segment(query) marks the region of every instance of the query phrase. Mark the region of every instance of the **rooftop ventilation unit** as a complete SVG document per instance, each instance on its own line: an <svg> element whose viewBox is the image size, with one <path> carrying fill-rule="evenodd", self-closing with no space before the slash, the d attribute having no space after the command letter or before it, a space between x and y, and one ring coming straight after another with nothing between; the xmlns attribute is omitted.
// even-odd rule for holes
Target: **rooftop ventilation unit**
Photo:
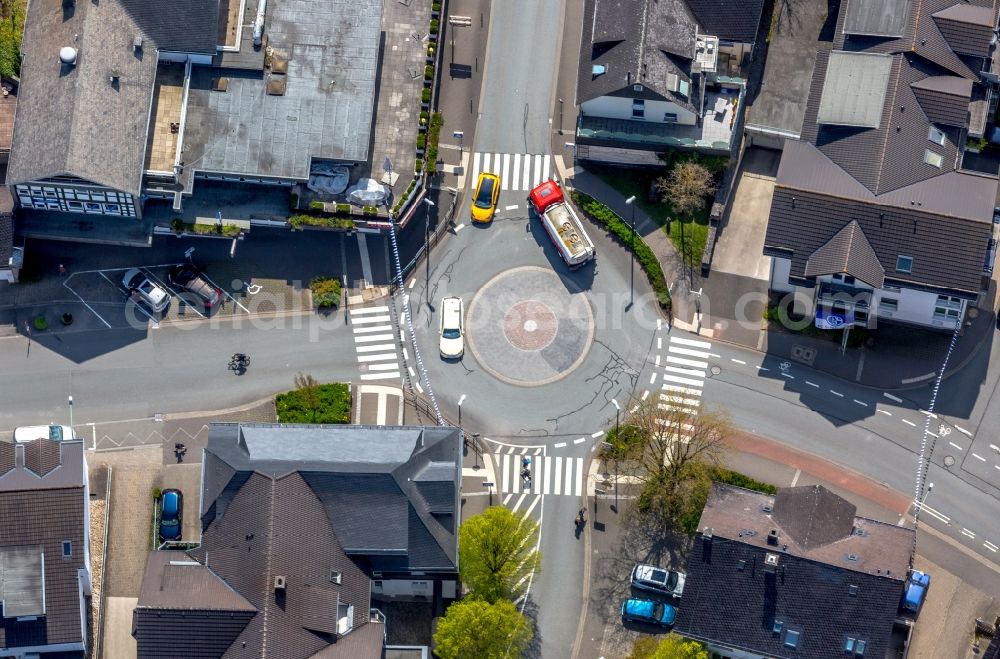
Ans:
<svg viewBox="0 0 1000 659"><path fill-rule="evenodd" d="M767 544L773 546L778 546L778 533L776 529L771 529L767 537Z"/></svg>
<svg viewBox="0 0 1000 659"><path fill-rule="evenodd" d="M266 10L266 0L260 0L256 17L253 26L253 43L255 47L260 47L262 43Z"/></svg>
<svg viewBox="0 0 1000 659"><path fill-rule="evenodd" d="M274 576L274 587L276 591L281 591L285 590L286 586L286 580L285 576Z"/></svg>
<svg viewBox="0 0 1000 659"><path fill-rule="evenodd" d="M60 49L59 58L62 64L70 66L74 66L77 61L78 53L77 49L69 46L65 46Z"/></svg>
<svg viewBox="0 0 1000 659"><path fill-rule="evenodd" d="M773 574L776 570L778 563L779 559L778 554L771 553L767 553L765 557L764 566L764 571Z"/></svg>
<svg viewBox="0 0 1000 659"><path fill-rule="evenodd" d="M143 40L142 36L135 36L133 43L134 50L138 51L142 49Z"/></svg>

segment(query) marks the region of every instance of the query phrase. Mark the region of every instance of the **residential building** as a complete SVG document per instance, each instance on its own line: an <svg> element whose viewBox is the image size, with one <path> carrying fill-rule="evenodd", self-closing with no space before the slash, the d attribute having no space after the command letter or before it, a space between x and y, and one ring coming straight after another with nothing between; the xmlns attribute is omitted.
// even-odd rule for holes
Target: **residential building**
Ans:
<svg viewBox="0 0 1000 659"><path fill-rule="evenodd" d="M857 516L855 506L821 486L781 487L774 496L713 482L688 563L683 600L674 629L679 634L703 642L711 651L729 659L834 659L897 656L888 652L907 637L911 621L897 617L915 537L914 530Z"/></svg>
<svg viewBox="0 0 1000 659"><path fill-rule="evenodd" d="M877 318L944 330L959 328L969 307L980 303L990 284L996 245L997 172L967 150L967 139L983 135L995 84L993 30L997 24L997 7L988 0L957 2L953 0L856 0L841 4L833 49L818 53L800 139L785 141L769 215L764 254L772 257L771 290L795 294L794 310L815 319L817 327L875 326Z"/></svg>
<svg viewBox="0 0 1000 659"><path fill-rule="evenodd" d="M284 185L307 180L315 164L366 162L372 125L382 6L378 0L344 3L333 0L265 4L266 0L183 0L169 4L135 0L33 0L27 9L22 74L7 183L24 214L21 230L28 235L58 229L60 222L87 222L95 227L91 240L100 240L99 227L123 227L104 240L148 243L149 233L126 230L142 218L145 201L165 198L179 211L184 196L193 194L199 178Z"/></svg>
<svg viewBox="0 0 1000 659"><path fill-rule="evenodd" d="M140 659L159 657L248 657L377 659L383 655L386 621L376 601L395 598L428 600L455 597L457 581L457 527L459 518L462 447L460 430L452 428L212 424L205 452L199 512L202 530L201 546L188 551L152 551L132 622Z"/></svg>
<svg viewBox="0 0 1000 659"><path fill-rule="evenodd" d="M89 490L87 465L82 441L41 438L23 442L0 442L0 556L0 656L18 659L83 659L88 653L91 625L91 592Z"/></svg>
<svg viewBox="0 0 1000 659"><path fill-rule="evenodd" d="M575 130L576 156L581 159L643 164L659 164L655 154L672 147L728 156L734 135L739 135L749 65L760 21L763 2L759 0L586 0L577 85L578 123Z"/></svg>

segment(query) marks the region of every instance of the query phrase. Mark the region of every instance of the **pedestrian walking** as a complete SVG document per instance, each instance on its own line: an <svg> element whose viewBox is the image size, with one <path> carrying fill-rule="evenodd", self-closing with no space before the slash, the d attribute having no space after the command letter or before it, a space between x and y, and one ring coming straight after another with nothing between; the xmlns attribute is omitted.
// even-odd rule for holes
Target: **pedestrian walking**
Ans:
<svg viewBox="0 0 1000 659"><path fill-rule="evenodd" d="M63 264L60 263L58 266L58 271L60 276L65 276L67 271Z"/></svg>

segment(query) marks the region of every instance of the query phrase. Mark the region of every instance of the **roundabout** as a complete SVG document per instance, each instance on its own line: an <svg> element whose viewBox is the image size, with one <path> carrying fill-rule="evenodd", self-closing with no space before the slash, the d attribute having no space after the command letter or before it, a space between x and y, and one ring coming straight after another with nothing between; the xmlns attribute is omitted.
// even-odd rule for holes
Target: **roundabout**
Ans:
<svg viewBox="0 0 1000 659"><path fill-rule="evenodd" d="M594 316L589 302L583 292L566 283L550 269L534 266L524 266L502 272L491 279L476 293L470 305L466 325L469 348L484 370L505 383L521 386L538 386L552 383L569 375L585 360L594 339Z"/></svg>

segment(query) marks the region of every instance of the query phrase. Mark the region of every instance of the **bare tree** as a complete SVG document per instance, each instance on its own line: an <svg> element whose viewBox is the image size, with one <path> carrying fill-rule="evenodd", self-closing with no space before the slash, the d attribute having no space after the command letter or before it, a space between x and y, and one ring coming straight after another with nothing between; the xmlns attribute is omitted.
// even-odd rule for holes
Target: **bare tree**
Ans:
<svg viewBox="0 0 1000 659"><path fill-rule="evenodd" d="M657 189L661 196L661 200L670 204L677 215L684 217L690 217L704 207L707 198L715 192L716 187L713 175L709 169L696 162L688 161L679 163L673 168L667 177L657 179L655 183Z"/></svg>
<svg viewBox="0 0 1000 659"><path fill-rule="evenodd" d="M321 405L320 397L318 389L319 383L312 375L299 372L294 376L294 386L299 392L304 405L312 414L312 422L316 422L316 417Z"/></svg>
<svg viewBox="0 0 1000 659"><path fill-rule="evenodd" d="M710 487L712 469L721 465L732 429L732 425L728 415L720 411L705 411L699 414L693 414L667 400L667 402L641 401L625 421L631 429L627 446L616 446L621 472L629 475L642 487L637 501L640 512L655 514L667 521L676 521L689 512L688 507L692 500L698 500L696 493Z"/></svg>

